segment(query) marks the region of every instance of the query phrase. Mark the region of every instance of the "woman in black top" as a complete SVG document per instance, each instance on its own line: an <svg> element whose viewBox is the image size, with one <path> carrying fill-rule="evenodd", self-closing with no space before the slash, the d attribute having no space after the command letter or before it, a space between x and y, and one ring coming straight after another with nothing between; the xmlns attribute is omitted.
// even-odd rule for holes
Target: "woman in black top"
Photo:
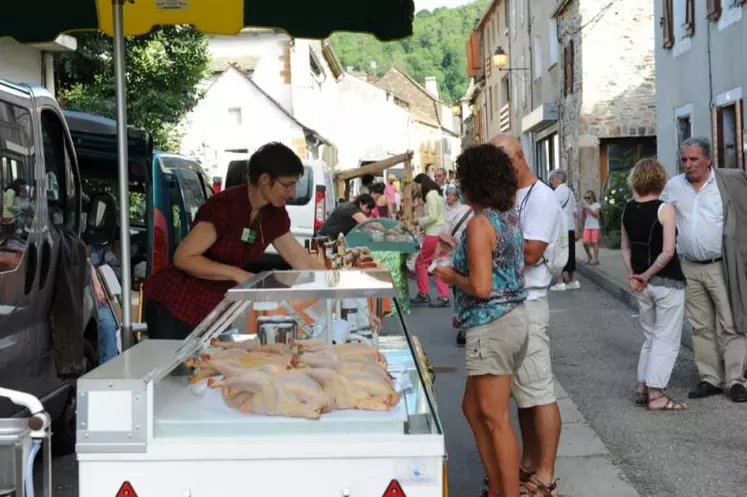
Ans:
<svg viewBox="0 0 747 497"><path fill-rule="evenodd" d="M646 405L653 411L674 411L685 410L687 406L669 398L664 391L667 386L679 351L685 304L685 281L675 249L676 235L676 223L674 207L658 199L667 182L667 174L663 166L655 159L643 159L631 171L630 180L635 196L625 207L622 218L622 251L624 264L629 274L629 288L636 293L639 306L639 318L646 339L641 350L638 367L638 384L636 388L636 405Z"/></svg>

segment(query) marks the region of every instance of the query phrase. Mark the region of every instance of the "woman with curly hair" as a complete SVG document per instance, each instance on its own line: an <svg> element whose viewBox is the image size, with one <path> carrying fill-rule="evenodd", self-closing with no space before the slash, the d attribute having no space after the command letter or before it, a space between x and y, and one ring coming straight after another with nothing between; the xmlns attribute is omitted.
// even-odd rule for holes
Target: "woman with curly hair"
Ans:
<svg viewBox="0 0 747 497"><path fill-rule="evenodd" d="M466 367L468 375L462 407L473 433L488 478L489 496L519 497L519 447L510 417L509 408L513 375L520 367L526 352L529 322L525 307L523 238L514 206L517 189L517 180L511 159L504 151L489 143L469 147L457 159L457 175L464 200L474 211L474 216L467 225L466 232L455 251L453 267L441 266L434 270L446 283L456 286L455 318L466 334Z"/></svg>
<svg viewBox="0 0 747 497"><path fill-rule="evenodd" d="M670 399L665 393L680 347L685 307L685 280L676 251L676 219L674 207L659 198L669 178L663 166L655 159L643 159L635 165L631 172L630 181L635 197L625 205L622 217L621 242L623 261L628 272L630 290L636 294L639 306L639 318L645 339L639 358L635 404L644 406L653 411L682 411L688 407L684 404Z"/></svg>
<svg viewBox="0 0 747 497"><path fill-rule="evenodd" d="M420 173L414 179L415 185L419 186L424 203L424 216L413 220L414 224L420 225L424 232L424 238L420 252L416 259L415 265L418 289L418 295L410 301L413 305L428 304L432 307L449 307L448 287L440 278L436 277L436 282L438 297L437 302L432 302L430 297L428 268L431 264L439 244L439 235L445 221L445 204L440 187L426 173Z"/></svg>

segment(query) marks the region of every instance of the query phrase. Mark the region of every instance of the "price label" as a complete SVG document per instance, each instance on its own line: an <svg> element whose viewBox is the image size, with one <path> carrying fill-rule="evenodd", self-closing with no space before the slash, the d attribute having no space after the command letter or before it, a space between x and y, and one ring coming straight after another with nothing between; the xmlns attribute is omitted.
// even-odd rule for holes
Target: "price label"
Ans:
<svg viewBox="0 0 747 497"><path fill-rule="evenodd" d="M156 8L160 10L186 10L188 7L188 0L155 0Z"/></svg>

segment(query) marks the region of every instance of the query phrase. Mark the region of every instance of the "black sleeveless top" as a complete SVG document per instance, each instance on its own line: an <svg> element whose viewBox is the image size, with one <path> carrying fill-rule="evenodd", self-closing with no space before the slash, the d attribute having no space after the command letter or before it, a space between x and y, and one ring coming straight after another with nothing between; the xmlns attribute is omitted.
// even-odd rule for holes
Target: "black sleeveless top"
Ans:
<svg viewBox="0 0 747 497"><path fill-rule="evenodd" d="M358 204L354 202L346 202L338 206L328 217L319 231L319 235L325 236L336 239L341 232L345 237L359 223L352 217L357 213L362 212Z"/></svg>
<svg viewBox="0 0 747 497"><path fill-rule="evenodd" d="M663 203L660 199L643 202L632 200L627 203L624 211L622 222L629 238L631 250L631 265L635 274L640 274L646 271L663 251L663 228L658 218L658 210ZM665 267L660 270L655 276L658 280L663 278L671 281L684 283L685 279L680 266L680 262L675 249L675 254ZM652 279L651 284L658 284Z"/></svg>

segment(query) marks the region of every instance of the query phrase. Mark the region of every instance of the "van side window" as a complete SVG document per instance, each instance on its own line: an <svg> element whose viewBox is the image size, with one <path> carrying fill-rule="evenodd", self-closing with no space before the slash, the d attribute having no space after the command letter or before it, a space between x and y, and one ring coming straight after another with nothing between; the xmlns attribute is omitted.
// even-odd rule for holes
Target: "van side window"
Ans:
<svg viewBox="0 0 747 497"><path fill-rule="evenodd" d="M45 188L49 213L51 221L57 227L66 226L77 232L79 225L79 196L77 180L74 173L71 147L59 117L53 110L42 110L42 131L45 166Z"/></svg>
<svg viewBox="0 0 747 497"><path fill-rule="evenodd" d="M206 201L203 188L197 173L193 171L184 169L179 171L179 175L184 203L190 225L191 225L199 209Z"/></svg>
<svg viewBox="0 0 747 497"><path fill-rule="evenodd" d="M34 205L37 185L34 172L34 147L31 117L28 110L0 100L0 204L2 208L2 217L0 217L0 273L16 269L22 258L35 216Z"/></svg>

